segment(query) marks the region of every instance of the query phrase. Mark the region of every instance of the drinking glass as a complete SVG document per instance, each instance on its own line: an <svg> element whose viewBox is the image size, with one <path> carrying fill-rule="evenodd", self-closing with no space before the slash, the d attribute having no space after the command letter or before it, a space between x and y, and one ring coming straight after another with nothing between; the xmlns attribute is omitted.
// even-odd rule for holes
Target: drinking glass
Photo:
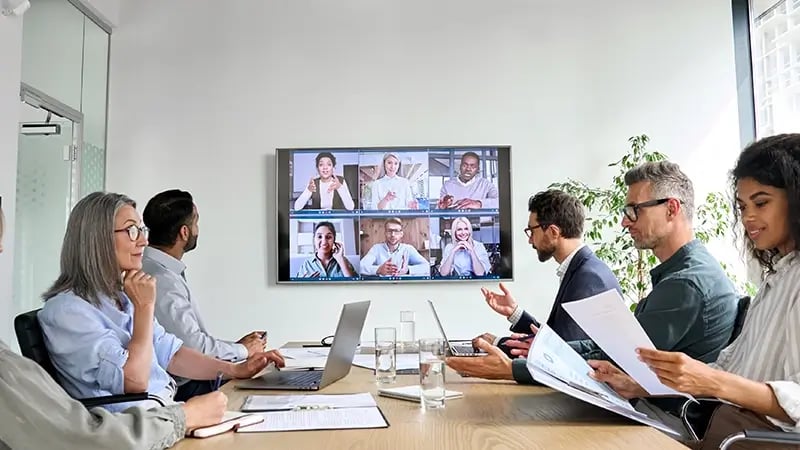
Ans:
<svg viewBox="0 0 800 450"><path fill-rule="evenodd" d="M374 329L375 341L375 367L376 381L380 384L390 384L395 382L396 378L396 329L392 327L379 327Z"/></svg>
<svg viewBox="0 0 800 450"><path fill-rule="evenodd" d="M419 362L421 403L422 409L436 409L444 407L445 393L445 343L443 339L439 338L432 339L423 339L419 340Z"/></svg>

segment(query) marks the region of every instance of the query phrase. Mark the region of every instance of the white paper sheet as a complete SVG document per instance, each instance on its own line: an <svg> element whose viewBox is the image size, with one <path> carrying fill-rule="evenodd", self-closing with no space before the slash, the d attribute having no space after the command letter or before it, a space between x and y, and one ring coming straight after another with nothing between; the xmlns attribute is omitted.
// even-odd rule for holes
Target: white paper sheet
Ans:
<svg viewBox="0 0 800 450"><path fill-rule="evenodd" d="M242 433L305 430L382 428L389 426L377 407L365 407L363 408L350 408L319 410L289 411L266 412L261 414L266 419L261 423L242 428L236 431Z"/></svg>
<svg viewBox="0 0 800 450"><path fill-rule="evenodd" d="M329 408L345 408L368 407L376 406L376 402L370 393L361 393L357 394L343 394L325 395L321 394L307 395L249 395L242 407L242 411L269 411L290 410L297 407L314 407L321 406Z"/></svg>
<svg viewBox="0 0 800 450"><path fill-rule="evenodd" d="M640 347L654 349L654 345L639 323L627 307L619 293L613 289L582 300L563 303L563 307L598 346L630 376L640 384L651 396L681 396L692 398L662 384L652 370L644 363L638 359L635 349Z"/></svg>
<svg viewBox="0 0 800 450"><path fill-rule="evenodd" d="M533 378L545 385L578 399L621 415L680 437L680 433L634 409L632 405L604 383L600 383L587 375L592 369L579 355L550 328L545 323L540 329L529 352L527 360L527 366Z"/></svg>
<svg viewBox="0 0 800 450"><path fill-rule="evenodd" d="M277 350L286 358L298 359L311 358L327 357L330 350L330 347L312 347L308 348L281 348Z"/></svg>
<svg viewBox="0 0 800 450"><path fill-rule="evenodd" d="M326 357L311 357L307 358L298 358L294 359L290 358L285 358L285 367L280 370L297 370L318 369L322 369L325 367L327 359Z"/></svg>
<svg viewBox="0 0 800 450"><path fill-rule="evenodd" d="M414 353L410 354L398 353L396 356L396 370L400 370L419 369L419 359L418 354ZM359 354L354 356L353 365L360 367L375 370L375 358L374 354Z"/></svg>

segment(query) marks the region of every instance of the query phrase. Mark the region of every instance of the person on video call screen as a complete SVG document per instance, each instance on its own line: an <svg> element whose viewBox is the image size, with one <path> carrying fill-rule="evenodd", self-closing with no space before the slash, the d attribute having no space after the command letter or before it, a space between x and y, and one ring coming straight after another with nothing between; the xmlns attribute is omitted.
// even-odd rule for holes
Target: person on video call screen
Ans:
<svg viewBox="0 0 800 450"><path fill-rule="evenodd" d="M361 273L365 275L390 276L430 276L430 264L412 245L400 242L404 235L402 220L398 218L388 218L384 223L384 229L385 241L374 245L360 261Z"/></svg>
<svg viewBox="0 0 800 450"><path fill-rule="evenodd" d="M318 176L310 179L305 189L295 202L294 210L306 209L339 210L343 209L348 210L354 210L354 203L346 181L343 177L335 174L336 158L331 152L320 152L315 159Z"/></svg>
<svg viewBox="0 0 800 450"><path fill-rule="evenodd" d="M442 186L437 206L440 209L485 209L498 207L498 189L491 181L479 175L480 171L480 158L475 152L466 152L461 157L459 169L459 176L446 181Z"/></svg>
<svg viewBox="0 0 800 450"><path fill-rule="evenodd" d="M487 251L482 243L473 239L472 234L472 225L467 217L458 217L453 220L451 227L451 235L452 241L446 245L443 251L442 262L438 272L443 276L455 275L460 276L483 276L489 273L491 269L491 265Z"/></svg>

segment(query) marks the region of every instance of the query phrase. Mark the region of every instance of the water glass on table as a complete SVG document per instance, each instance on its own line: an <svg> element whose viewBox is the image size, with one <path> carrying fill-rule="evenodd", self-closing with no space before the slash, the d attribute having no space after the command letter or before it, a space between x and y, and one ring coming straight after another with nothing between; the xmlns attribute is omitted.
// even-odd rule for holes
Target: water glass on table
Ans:
<svg viewBox="0 0 800 450"><path fill-rule="evenodd" d="M400 311L400 324L398 340L399 343L404 352L408 352L412 351L415 343L415 315L414 311Z"/></svg>
<svg viewBox="0 0 800 450"><path fill-rule="evenodd" d="M419 340L419 366L420 378L421 406L425 409L436 409L444 407L445 393L445 343L443 339L439 338L432 339L423 339Z"/></svg>
<svg viewBox="0 0 800 450"><path fill-rule="evenodd" d="M380 327L374 329L375 339L375 367L376 381L380 384L390 384L395 382L396 378L396 329L392 327Z"/></svg>

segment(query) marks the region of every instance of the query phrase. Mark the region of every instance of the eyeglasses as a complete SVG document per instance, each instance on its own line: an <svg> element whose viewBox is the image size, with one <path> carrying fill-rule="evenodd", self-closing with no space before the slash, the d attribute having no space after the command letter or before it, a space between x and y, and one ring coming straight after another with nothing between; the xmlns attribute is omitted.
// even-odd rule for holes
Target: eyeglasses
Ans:
<svg viewBox="0 0 800 450"><path fill-rule="evenodd" d="M625 216L631 221L634 222L638 220L638 215L639 209L644 208L651 207L663 204L669 201L671 198L662 198L660 199L652 200L639 203L635 204L625 205L622 211Z"/></svg>
<svg viewBox="0 0 800 450"><path fill-rule="evenodd" d="M388 229L384 231L388 234L399 234L403 232L403 230L401 229Z"/></svg>
<svg viewBox="0 0 800 450"><path fill-rule="evenodd" d="M523 230L528 238L532 237L533 232L536 228L540 228L544 231L549 225L540 223L540 224L533 226L529 226L527 227Z"/></svg>
<svg viewBox="0 0 800 450"><path fill-rule="evenodd" d="M146 226L141 226L131 225L122 229L114 230L115 233L120 232L127 232L129 237L131 241L136 242L139 238L141 234L145 238L143 239L148 239L150 229Z"/></svg>

